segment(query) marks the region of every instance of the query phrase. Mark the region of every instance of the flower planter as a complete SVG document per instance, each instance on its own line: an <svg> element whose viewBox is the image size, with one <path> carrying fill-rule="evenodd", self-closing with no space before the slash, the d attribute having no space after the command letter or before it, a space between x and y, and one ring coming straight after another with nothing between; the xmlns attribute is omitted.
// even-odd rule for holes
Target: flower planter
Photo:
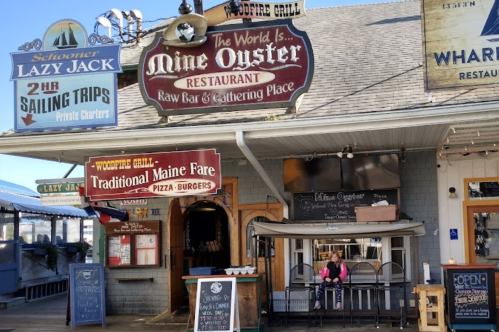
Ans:
<svg viewBox="0 0 499 332"><path fill-rule="evenodd" d="M77 253L79 249L78 247L73 246L70 246L66 247L66 252L69 253Z"/></svg>
<svg viewBox="0 0 499 332"><path fill-rule="evenodd" d="M41 248L35 248L33 252L33 254L39 256L43 256L47 255L47 249Z"/></svg>

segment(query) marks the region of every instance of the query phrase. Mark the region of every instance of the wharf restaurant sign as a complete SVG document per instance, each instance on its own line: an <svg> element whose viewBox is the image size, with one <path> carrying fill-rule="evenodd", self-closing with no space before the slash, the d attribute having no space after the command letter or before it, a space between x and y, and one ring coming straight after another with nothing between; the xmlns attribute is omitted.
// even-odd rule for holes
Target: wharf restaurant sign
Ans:
<svg viewBox="0 0 499 332"><path fill-rule="evenodd" d="M213 27L207 29L205 42L195 47L183 46L164 46L170 42L158 32L152 44L143 50L139 64L139 84L144 99L147 103L155 106L160 116L179 114L205 113L226 111L283 107L294 106L299 96L308 91L312 80L314 68L314 59L311 44L305 32L299 31L293 26L291 20ZM181 21L182 16L175 20Z"/></svg>
<svg viewBox="0 0 499 332"><path fill-rule="evenodd" d="M86 195L91 201L106 200L124 200L157 197L171 197L191 195L207 195L216 194L221 188L222 181L221 174L221 163L220 154L213 149L206 150L182 151L159 153L128 155L122 155L90 158L85 164L85 185Z"/></svg>
<svg viewBox="0 0 499 332"><path fill-rule="evenodd" d="M43 40L37 39L20 47L24 52L11 54L12 62L11 80L15 83L15 123L14 130L18 132L76 128L89 128L105 126L115 126L117 122L117 94L116 73L121 72L121 67L119 57L121 45L87 46L97 41L112 43L111 39L93 34L89 38L82 24L72 20L62 20L51 25L44 35Z"/></svg>
<svg viewBox="0 0 499 332"><path fill-rule="evenodd" d="M422 19L423 41L424 75L426 91L442 89L462 88L466 89L483 86L498 86L499 79L499 1L490 0L451 2L443 0L422 0Z"/></svg>

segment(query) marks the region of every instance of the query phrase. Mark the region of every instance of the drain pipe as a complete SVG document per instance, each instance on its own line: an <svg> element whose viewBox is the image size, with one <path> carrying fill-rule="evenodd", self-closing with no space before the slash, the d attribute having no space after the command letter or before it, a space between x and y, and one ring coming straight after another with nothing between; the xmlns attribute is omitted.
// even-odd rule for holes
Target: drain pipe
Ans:
<svg viewBox="0 0 499 332"><path fill-rule="evenodd" d="M236 131L236 142L239 148L244 155L264 181L278 200L283 206L283 217L289 220L289 206L280 192L256 158L246 144L243 131ZM284 258L285 262L290 262L290 250L289 239L284 240ZM288 284L289 276L289 269L285 267L285 284Z"/></svg>

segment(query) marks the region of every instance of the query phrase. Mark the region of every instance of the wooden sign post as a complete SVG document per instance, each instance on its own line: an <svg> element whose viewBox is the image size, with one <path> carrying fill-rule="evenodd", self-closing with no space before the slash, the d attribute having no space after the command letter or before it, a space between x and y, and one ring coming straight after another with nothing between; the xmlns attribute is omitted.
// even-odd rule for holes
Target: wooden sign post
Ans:
<svg viewBox="0 0 499 332"><path fill-rule="evenodd" d="M101 323L104 328L106 325L105 295L104 282L104 265L95 263L93 264L70 264L69 284L69 291L70 313L68 318L71 322L71 329L75 329L76 325L98 324Z"/></svg>
<svg viewBox="0 0 499 332"><path fill-rule="evenodd" d="M202 331L221 332L226 332L235 330L240 332L239 310L238 305L237 285L236 278L206 278L204 279L198 279L195 316L194 332ZM234 314L237 321L234 328Z"/></svg>

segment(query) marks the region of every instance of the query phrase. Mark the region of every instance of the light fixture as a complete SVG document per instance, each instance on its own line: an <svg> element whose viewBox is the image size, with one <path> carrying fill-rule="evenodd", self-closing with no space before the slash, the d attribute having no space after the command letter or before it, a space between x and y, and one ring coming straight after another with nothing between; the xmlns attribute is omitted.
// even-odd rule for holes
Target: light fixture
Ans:
<svg viewBox="0 0 499 332"><path fill-rule="evenodd" d="M97 20L98 24L99 24L102 26L107 29L108 33L108 37L110 38L112 37L111 32L112 25L109 19L108 19L104 17L98 17Z"/></svg>
<svg viewBox="0 0 499 332"><path fill-rule="evenodd" d="M182 4L179 7L178 11L180 15L184 15L188 14L192 12L192 6L187 3L186 0L183 0Z"/></svg>
<svg viewBox="0 0 499 332"><path fill-rule="evenodd" d="M480 133L481 132L477 131L477 136L480 137Z"/></svg>
<svg viewBox="0 0 499 332"><path fill-rule="evenodd" d="M454 127L451 127L451 129L455 135L456 131Z"/></svg>
<svg viewBox="0 0 499 332"><path fill-rule="evenodd" d="M449 190L449 198L458 198L458 196L456 192L456 189L454 187L450 187Z"/></svg>
<svg viewBox="0 0 499 332"><path fill-rule="evenodd" d="M406 161L406 157L405 153L406 149L405 146L402 145L400 149L401 154L400 159L401 162L405 162Z"/></svg>
<svg viewBox="0 0 499 332"><path fill-rule="evenodd" d="M228 7L233 14L238 13L242 8L242 6L240 0L231 0L228 6Z"/></svg>
<svg viewBox="0 0 499 332"><path fill-rule="evenodd" d="M341 158L343 157L343 153L347 150L346 146L344 149L343 147L343 150L337 153L337 155L340 159Z"/></svg>
<svg viewBox="0 0 499 332"><path fill-rule="evenodd" d="M352 147L348 147L348 151L347 158L351 159L355 156L354 155L352 152Z"/></svg>

